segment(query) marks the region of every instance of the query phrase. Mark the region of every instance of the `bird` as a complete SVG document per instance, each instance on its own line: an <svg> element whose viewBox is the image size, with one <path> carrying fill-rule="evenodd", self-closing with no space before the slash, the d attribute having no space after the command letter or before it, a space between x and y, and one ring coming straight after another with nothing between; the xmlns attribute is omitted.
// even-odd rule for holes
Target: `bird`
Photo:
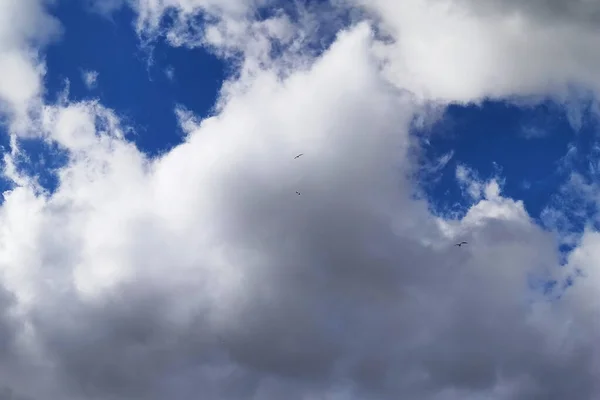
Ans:
<svg viewBox="0 0 600 400"><path fill-rule="evenodd" d="M461 242L454 245L460 247L464 244L468 244L468 242L464 241Z"/></svg>
<svg viewBox="0 0 600 400"><path fill-rule="evenodd" d="M303 155L303 153L302 153L298 154L298 155L293 158L296 159L297 159Z"/></svg>
<svg viewBox="0 0 600 400"><path fill-rule="evenodd" d="M300 195L300 192L298 191L295 192L297 193L295 194Z"/></svg>

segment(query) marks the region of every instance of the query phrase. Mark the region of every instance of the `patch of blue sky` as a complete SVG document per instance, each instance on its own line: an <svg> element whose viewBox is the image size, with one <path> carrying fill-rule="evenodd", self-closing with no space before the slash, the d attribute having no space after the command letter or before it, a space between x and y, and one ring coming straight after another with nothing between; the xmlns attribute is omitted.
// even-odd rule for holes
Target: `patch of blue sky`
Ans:
<svg viewBox="0 0 600 400"><path fill-rule="evenodd" d="M53 11L66 28L63 39L47 51L47 85L49 98L53 99L63 90L65 78L70 80L70 98L74 101L89 98L99 98L102 104L115 110L136 133L131 139L143 151L151 156L168 150L183 140L174 110L178 103L202 117L209 115L225 75L224 64L214 56L201 48L191 49L171 46L159 41L151 48L143 49L133 27L134 14L131 9L124 7L113 13L110 19L88 12L84 5L74 1L61 1ZM89 90L81 78L81 71L97 71L98 81L96 89Z"/></svg>
<svg viewBox="0 0 600 400"><path fill-rule="evenodd" d="M46 191L50 193L54 192L59 183L58 178L57 171L68 162L68 154L56 144L38 139L34 138L23 138L18 141L20 153L15 160L15 165L20 172L36 179L38 184Z"/></svg>
<svg viewBox="0 0 600 400"><path fill-rule="evenodd" d="M49 143L37 138L21 138L16 141L19 149L19 153L14 155L13 160L14 166L18 173L34 178L43 189L49 192L54 191L58 185L58 181L57 170L67 162L66 153L55 144ZM5 125L0 125L0 152L3 154L10 153L10 139L8 130ZM5 176L0 174L0 193L15 188L15 183ZM4 160L0 160L0 168L4 169L6 167ZM0 195L0 204L3 204L4 198Z"/></svg>
<svg viewBox="0 0 600 400"><path fill-rule="evenodd" d="M3 154L10 151L10 141L7 126L3 120L0 124L0 153ZM0 193L2 193L13 188L14 184L8 179L4 175L0 174ZM4 169L5 165L3 160L4 159L0 158L0 168ZM4 196L0 196L0 204L3 204L4 200Z"/></svg>
<svg viewBox="0 0 600 400"><path fill-rule="evenodd" d="M456 171L459 164L474 171L482 182L497 177L502 179L502 192L506 196L523 201L528 213L538 220L574 170L586 174L585 166L595 142L596 130L592 119L587 120L577 131L571 126L565 109L555 103L547 102L532 107L521 107L510 103L486 101L480 105L450 106L439 121L425 130L415 131L422 138L427 138L423 153L423 162L430 166L445 161L434 174L422 174L422 185L436 211L443 214L451 210L458 210L464 213L474 201L462 191L456 178ZM577 157L566 156L575 149Z"/></svg>

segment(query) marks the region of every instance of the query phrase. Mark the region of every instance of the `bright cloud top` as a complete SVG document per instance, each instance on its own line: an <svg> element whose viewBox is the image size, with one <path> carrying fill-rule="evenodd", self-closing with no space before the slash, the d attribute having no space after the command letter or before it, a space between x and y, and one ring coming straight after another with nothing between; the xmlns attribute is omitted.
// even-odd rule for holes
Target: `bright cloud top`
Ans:
<svg viewBox="0 0 600 400"><path fill-rule="evenodd" d="M408 0L399 4L393 0L356 1L380 17L384 31L395 39L393 43L379 45L382 57L388 60L386 75L396 84L421 96L449 101L474 101L485 97L504 98L514 96L568 96L571 86L598 91L600 83L595 72L600 62L596 25L593 19L600 9L598 3L586 1L557 1L543 0L531 2L502 2L493 0L479 1L464 0L436 1Z"/></svg>
<svg viewBox="0 0 600 400"><path fill-rule="evenodd" d="M5 154L5 176L14 183L0 207L0 269L4 286L0 306L1 351L0 384L24 398L79 399L310 399L593 399L599 397L599 269L600 233L589 230L562 268L554 235L535 224L519 201L503 197L499 179L483 183L468 168L457 169L457 178L475 202L464 218L451 220L434 216L416 191L414 153L419 150L409 131L415 117L428 113L423 100L476 101L485 96L552 95L573 81L595 90L594 71L600 52L592 43L593 24L581 12L553 20L561 29L543 28L542 17L529 9L476 6L467 1L370 2L369 10L382 18L378 23L367 20L350 24L318 58L309 47L316 43L308 26L323 17L313 14L294 19L282 12L270 19L257 21L253 9L260 4L240 1L131 1L142 27L167 36L168 43L209 46L223 57L237 56L239 72L225 82L215 115L202 120L178 107L176 111L187 140L160 157L150 159L126 139L118 114L96 101L42 103L40 58L26 58L31 78L22 78L23 68L9 69L0 79L0 93L12 122L24 106L35 108L35 118L28 120L28 131L68 152L68 162L58 170L59 186L50 194L38 185L36 177L18 168L21 140L13 136L12 151ZM37 52L44 41L30 45L30 35L53 20L32 0L14 14L27 17L0 32L1 49L23 56ZM205 30L186 30L201 12L215 17ZM561 299L553 301L538 286L555 279ZM2 83L2 79L34 81L27 94ZM179 11L172 27L157 29L163 13ZM384 28L394 40L381 41L374 28ZM553 57L560 53L560 61L547 65L533 57ZM352 4L344 3L330 9L339 11ZM465 240L469 245L458 248L453 243Z"/></svg>

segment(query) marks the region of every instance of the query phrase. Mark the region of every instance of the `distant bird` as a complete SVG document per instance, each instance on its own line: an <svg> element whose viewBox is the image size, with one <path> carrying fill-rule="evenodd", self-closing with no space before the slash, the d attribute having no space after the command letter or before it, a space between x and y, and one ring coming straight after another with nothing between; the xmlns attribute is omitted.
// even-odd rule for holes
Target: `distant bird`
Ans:
<svg viewBox="0 0 600 400"><path fill-rule="evenodd" d="M298 155L293 158L296 159L297 159L303 155L303 153L302 153L298 154Z"/></svg>
<svg viewBox="0 0 600 400"><path fill-rule="evenodd" d="M468 244L468 242L464 241L461 242L454 245L460 247L464 244Z"/></svg>
<svg viewBox="0 0 600 400"><path fill-rule="evenodd" d="M299 195L300 195L300 192L296 191L296 194Z"/></svg>

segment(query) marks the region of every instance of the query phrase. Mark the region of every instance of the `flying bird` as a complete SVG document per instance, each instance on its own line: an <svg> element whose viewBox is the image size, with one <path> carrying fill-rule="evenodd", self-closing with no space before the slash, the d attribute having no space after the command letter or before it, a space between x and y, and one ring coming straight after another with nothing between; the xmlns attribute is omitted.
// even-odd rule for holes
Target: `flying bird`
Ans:
<svg viewBox="0 0 600 400"><path fill-rule="evenodd" d="M461 242L454 245L460 247L464 244L468 244L468 242L464 241Z"/></svg>
<svg viewBox="0 0 600 400"><path fill-rule="evenodd" d="M303 153L302 153L298 154L298 155L293 158L296 159L297 159L303 155Z"/></svg>
<svg viewBox="0 0 600 400"><path fill-rule="evenodd" d="M295 192L297 193L295 194L300 195L300 192L298 191Z"/></svg>

